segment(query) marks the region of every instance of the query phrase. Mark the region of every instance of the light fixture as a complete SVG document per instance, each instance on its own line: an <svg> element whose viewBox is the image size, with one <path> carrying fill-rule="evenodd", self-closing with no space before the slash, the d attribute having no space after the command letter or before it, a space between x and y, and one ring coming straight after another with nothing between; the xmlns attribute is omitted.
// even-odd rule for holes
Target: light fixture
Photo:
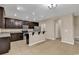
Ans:
<svg viewBox="0 0 79 59"><path fill-rule="evenodd" d="M23 7L17 6L17 10L21 11L22 9L23 11Z"/></svg>
<svg viewBox="0 0 79 59"><path fill-rule="evenodd" d="M35 14L35 12L32 12L33 17Z"/></svg>
<svg viewBox="0 0 79 59"><path fill-rule="evenodd" d="M17 10L20 10L20 7L17 7Z"/></svg>
<svg viewBox="0 0 79 59"><path fill-rule="evenodd" d="M53 7L57 7L57 4L53 4Z"/></svg>
<svg viewBox="0 0 79 59"><path fill-rule="evenodd" d="M45 6L46 6L50 9L58 7L57 6L57 4L45 4Z"/></svg>
<svg viewBox="0 0 79 59"><path fill-rule="evenodd" d="M47 6L49 7L48 8L52 9L53 8L57 7L57 4L51 4Z"/></svg>

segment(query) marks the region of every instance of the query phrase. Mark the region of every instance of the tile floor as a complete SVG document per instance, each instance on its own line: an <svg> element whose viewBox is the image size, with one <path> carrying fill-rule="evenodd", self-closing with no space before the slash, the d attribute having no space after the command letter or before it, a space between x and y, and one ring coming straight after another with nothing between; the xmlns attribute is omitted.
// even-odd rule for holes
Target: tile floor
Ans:
<svg viewBox="0 0 79 59"><path fill-rule="evenodd" d="M79 44L72 45L61 42L58 40L48 40L44 42L34 45L30 47L27 45L26 46L26 41L25 40L21 40L21 41L12 42L11 45L11 50L9 51L10 52L3 55L78 55L79 53Z"/></svg>

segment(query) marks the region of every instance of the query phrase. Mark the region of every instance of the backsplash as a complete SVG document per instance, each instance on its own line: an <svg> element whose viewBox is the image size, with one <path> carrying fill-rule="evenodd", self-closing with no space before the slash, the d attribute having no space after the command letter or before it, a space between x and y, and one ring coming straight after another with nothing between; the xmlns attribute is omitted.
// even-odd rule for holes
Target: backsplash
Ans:
<svg viewBox="0 0 79 59"><path fill-rule="evenodd" d="M18 33L22 32L22 29L0 29L0 32L5 32L14 33Z"/></svg>

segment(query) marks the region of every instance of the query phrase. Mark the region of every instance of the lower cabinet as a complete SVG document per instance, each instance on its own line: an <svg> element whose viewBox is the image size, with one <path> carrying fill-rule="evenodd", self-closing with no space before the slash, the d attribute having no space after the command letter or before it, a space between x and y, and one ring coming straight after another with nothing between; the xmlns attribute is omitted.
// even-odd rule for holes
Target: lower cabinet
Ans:
<svg viewBox="0 0 79 59"><path fill-rule="evenodd" d="M10 38L8 37L1 37L0 40L0 54L6 53L9 52L10 48Z"/></svg>
<svg viewBox="0 0 79 59"><path fill-rule="evenodd" d="M29 34L25 34L26 38L26 44L29 44Z"/></svg>
<svg viewBox="0 0 79 59"><path fill-rule="evenodd" d="M14 41L23 40L23 33L11 33L11 37L10 38L11 42Z"/></svg>

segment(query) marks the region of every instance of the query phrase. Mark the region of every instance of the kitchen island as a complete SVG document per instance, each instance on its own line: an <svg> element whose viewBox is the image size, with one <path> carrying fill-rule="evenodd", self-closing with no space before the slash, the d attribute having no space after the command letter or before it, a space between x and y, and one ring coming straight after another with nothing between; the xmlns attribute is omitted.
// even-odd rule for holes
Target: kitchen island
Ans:
<svg viewBox="0 0 79 59"><path fill-rule="evenodd" d="M42 31L38 32L40 31L26 31L25 33L24 31L24 36L26 36L26 44L29 46L31 46L38 43L45 41L45 30L44 32Z"/></svg>
<svg viewBox="0 0 79 59"><path fill-rule="evenodd" d="M22 29L0 29L0 54L1 54L9 52L10 48L10 44L11 45L10 43L13 41L23 40L23 38Z"/></svg>
<svg viewBox="0 0 79 59"><path fill-rule="evenodd" d="M4 33L0 33L0 54L6 53L9 52L10 48L10 33L5 33L7 32Z"/></svg>

